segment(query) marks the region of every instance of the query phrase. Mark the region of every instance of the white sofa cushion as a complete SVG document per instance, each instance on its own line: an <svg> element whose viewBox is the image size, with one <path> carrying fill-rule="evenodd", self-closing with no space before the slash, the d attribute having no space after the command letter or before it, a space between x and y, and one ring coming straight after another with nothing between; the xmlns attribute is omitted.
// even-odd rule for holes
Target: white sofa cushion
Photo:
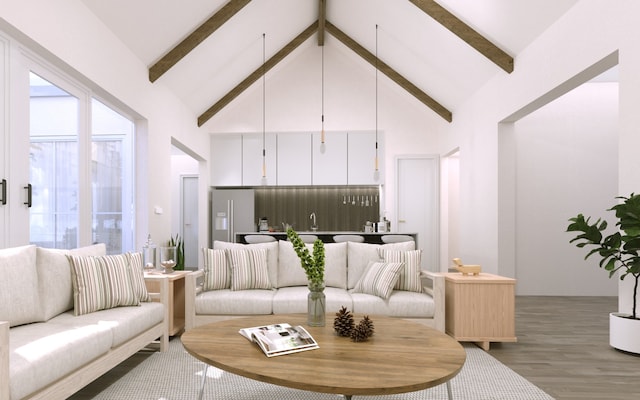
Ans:
<svg viewBox="0 0 640 400"><path fill-rule="evenodd" d="M88 324L71 327L65 324L52 322L55 318L47 322L25 325L10 329L9 349L11 362L10 369L10 381L11 399L22 399L37 390L63 377L69 373L85 365L92 360L108 352L111 347L113 333L106 324ZM71 312L67 314L74 318Z"/></svg>
<svg viewBox="0 0 640 400"><path fill-rule="evenodd" d="M279 247L278 274L278 288L294 286L308 286L308 281L305 271L302 266L301 261L295 251L292 242L280 240L278 243ZM311 252L312 250L312 245L307 245Z"/></svg>
<svg viewBox="0 0 640 400"><path fill-rule="evenodd" d="M103 243L83 247L71 250L40 248L39 246L36 251L36 264L38 276L38 282L41 299L41 304L44 314L44 321L48 320L53 317L69 310L73 309L73 289L71 275L71 267L67 255L88 256L101 256L106 255L106 247Z"/></svg>
<svg viewBox="0 0 640 400"><path fill-rule="evenodd" d="M380 245L367 243L362 243L348 242L347 250L348 282L348 289L353 289L366 269L370 261L379 261L380 257L377 250L382 247L383 248L391 250L406 251L415 250L415 242L411 241L407 242Z"/></svg>
<svg viewBox="0 0 640 400"><path fill-rule="evenodd" d="M233 243L221 241L214 241L213 245L213 249L236 249L240 248L257 249L263 248L267 250L267 264L270 284L274 287L278 287L278 242L250 244L246 245L237 243Z"/></svg>
<svg viewBox="0 0 640 400"><path fill-rule="evenodd" d="M295 251L291 242L287 241L279 241L278 282L278 287L304 286L308 286L308 280L299 258ZM325 286L332 287L347 289L347 242L343 243L325 243ZM313 244L306 244L311 254L313 250Z"/></svg>
<svg viewBox="0 0 640 400"><path fill-rule="evenodd" d="M273 314L296 313L306 313L307 309L309 289L305 286L297 286L295 287L287 287L278 289L273 298ZM347 291L343 289L331 287L326 287L324 291L326 302L325 304L327 313L335 313L339 311L342 306L346 307L351 310L353 306L351 297Z"/></svg>
<svg viewBox="0 0 640 400"><path fill-rule="evenodd" d="M40 305L40 301L36 263L36 245L29 245L0 250L0 285L0 320L9 321L10 327L44 320L44 314Z"/></svg>
<svg viewBox="0 0 640 400"><path fill-rule="evenodd" d="M195 313L198 315L255 315L272 314L272 300L276 290L255 290L233 291L229 289L221 289L223 290L208 291L198 294L195 299Z"/></svg>
<svg viewBox="0 0 640 400"><path fill-rule="evenodd" d="M394 290L386 300L374 295L350 292L353 299L353 313L369 315L381 315L406 318L434 318L435 304L433 299L429 294ZM375 324L375 317L373 319Z"/></svg>

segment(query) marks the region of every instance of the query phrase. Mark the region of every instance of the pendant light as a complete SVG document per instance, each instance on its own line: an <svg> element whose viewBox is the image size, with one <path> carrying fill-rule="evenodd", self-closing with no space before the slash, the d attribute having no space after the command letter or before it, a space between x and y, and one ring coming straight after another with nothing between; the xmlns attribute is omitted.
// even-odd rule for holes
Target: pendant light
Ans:
<svg viewBox="0 0 640 400"><path fill-rule="evenodd" d="M324 42L321 47L321 139L320 152L325 154L326 148L325 141L324 118Z"/></svg>
<svg viewBox="0 0 640 400"><path fill-rule="evenodd" d="M266 93L265 76L266 72L265 59L265 42L266 36L263 32L263 56L262 71L263 95L262 126L263 130L262 135L263 142L262 151L262 172L261 185L267 185L266 168L266 133L265 126L266 102L265 104L266 97Z"/></svg>
<svg viewBox="0 0 640 400"><path fill-rule="evenodd" d="M380 175L379 169L378 148L378 26L376 23L375 48L375 159L374 180L378 182Z"/></svg>

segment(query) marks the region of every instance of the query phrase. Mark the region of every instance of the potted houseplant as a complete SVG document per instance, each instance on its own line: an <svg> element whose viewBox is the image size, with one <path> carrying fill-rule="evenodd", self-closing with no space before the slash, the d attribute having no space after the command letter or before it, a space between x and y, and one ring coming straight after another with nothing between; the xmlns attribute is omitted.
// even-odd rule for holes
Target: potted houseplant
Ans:
<svg viewBox="0 0 640 400"><path fill-rule="evenodd" d="M176 264L173 270L184 270L185 266L184 247L184 242L177 233L175 237L171 236L169 242L169 246L176 247Z"/></svg>
<svg viewBox="0 0 640 400"><path fill-rule="evenodd" d="M640 275L640 196L633 193L628 197L618 197L621 201L607 211L615 211L617 231L607 235L605 231L608 226L607 221L599 218L591 224L590 217L586 218L581 214L569 219L570 223L566 231L579 233L570 242L581 248L587 247L591 248L584 259L596 254L600 257L599 267L608 272L610 278L617 274L622 281L628 276L634 280L633 287L632 310L631 314L610 313L610 342L611 346L618 349L635 353L640 353L640 322L637 309L637 294Z"/></svg>
<svg viewBox="0 0 640 400"><path fill-rule="evenodd" d="M309 290L308 301L307 323L311 326L325 326L325 297L324 290L325 286L324 279L325 255L324 248L324 243L319 239L315 240L312 253L310 253L306 245L295 231L290 226L287 230L287 236L300 260L307 277Z"/></svg>

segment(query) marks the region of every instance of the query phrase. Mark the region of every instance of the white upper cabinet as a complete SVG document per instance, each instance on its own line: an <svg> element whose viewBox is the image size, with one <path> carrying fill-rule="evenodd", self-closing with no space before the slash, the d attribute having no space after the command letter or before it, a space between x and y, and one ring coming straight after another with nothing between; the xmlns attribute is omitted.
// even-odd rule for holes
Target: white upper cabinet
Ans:
<svg viewBox="0 0 640 400"><path fill-rule="evenodd" d="M312 150L311 143L311 134L307 133L298 132L296 133L280 133L277 137L277 146L278 150L277 157L277 184L282 186L295 185L311 185L312 176L311 171L311 154Z"/></svg>
<svg viewBox="0 0 640 400"><path fill-rule="evenodd" d="M347 136L346 132L325 132L325 139L324 150L321 141L321 133L312 133L313 148L312 157L312 185L347 185Z"/></svg>
<svg viewBox="0 0 640 400"><path fill-rule="evenodd" d="M383 166L384 154L379 133L378 137L378 164L379 176L377 180L375 177L375 156L376 136L375 132L349 132L348 137L348 185L375 185L384 183L383 174L384 169Z"/></svg>
<svg viewBox="0 0 640 400"><path fill-rule="evenodd" d="M232 135L211 135L211 160L210 164L211 168L211 186L242 186L242 135L238 134Z"/></svg>
<svg viewBox="0 0 640 400"><path fill-rule="evenodd" d="M262 179L262 169L263 159L262 155L263 145L263 137L262 133L252 134L243 134L242 153L242 186L259 186L263 184ZM266 185L276 185L276 172L277 144L276 135L267 133L264 138L265 158Z"/></svg>
<svg viewBox="0 0 640 400"><path fill-rule="evenodd" d="M375 180L375 149L376 137L375 132L325 132L325 145L322 149L320 132L306 132L269 133L265 134L266 185L276 186L337 185L376 185L384 183L383 170L384 155L380 133L378 138L379 178ZM243 134L211 135L211 186L262 186L262 161L263 133L247 133Z"/></svg>

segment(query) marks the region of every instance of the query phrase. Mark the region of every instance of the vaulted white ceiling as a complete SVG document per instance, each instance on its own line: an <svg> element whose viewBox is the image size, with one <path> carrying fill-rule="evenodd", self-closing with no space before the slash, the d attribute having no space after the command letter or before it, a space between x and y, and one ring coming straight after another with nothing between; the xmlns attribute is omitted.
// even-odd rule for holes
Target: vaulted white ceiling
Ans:
<svg viewBox="0 0 640 400"><path fill-rule="evenodd" d="M324 0L326 4L326 20L371 53L376 51L376 25L378 25L378 58L451 112L496 74L509 74L408 0ZM270 58L319 18L319 0L252 0L154 82L168 86L197 116L202 114L262 65L262 34L266 35L266 58ZM151 67L197 28L226 5L229 0L82 0L145 65ZM579 0L436 0L440 5L514 59L514 69L518 69L518 54ZM301 46L318 46L317 32L304 42ZM326 46L342 45L326 31ZM296 57L295 51L287 57Z"/></svg>

